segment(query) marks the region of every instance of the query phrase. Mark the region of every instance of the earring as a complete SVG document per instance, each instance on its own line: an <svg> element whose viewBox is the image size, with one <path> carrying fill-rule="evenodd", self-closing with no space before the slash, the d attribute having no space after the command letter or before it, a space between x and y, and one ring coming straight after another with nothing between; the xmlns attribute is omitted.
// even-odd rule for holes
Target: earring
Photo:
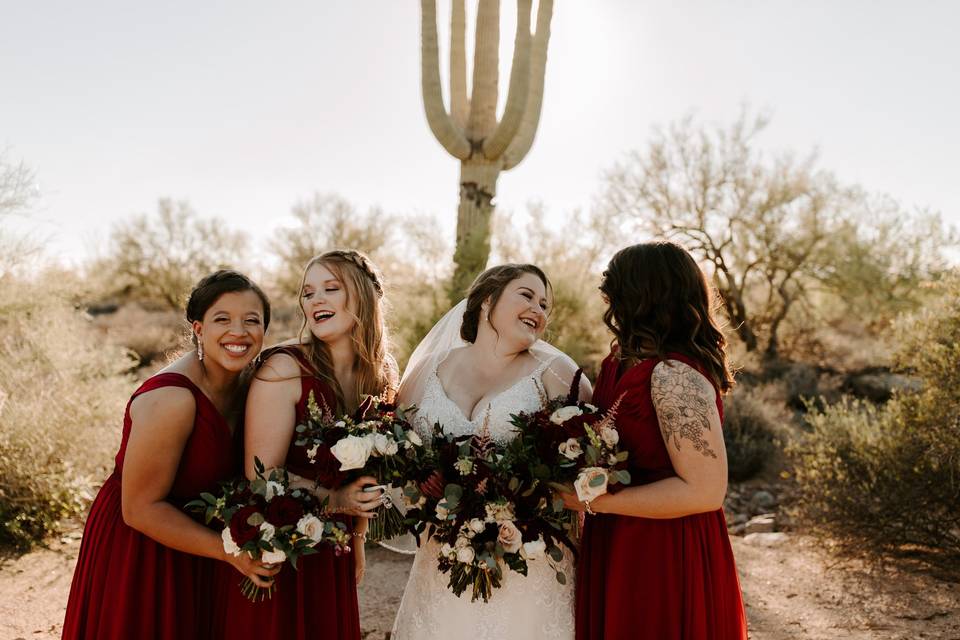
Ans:
<svg viewBox="0 0 960 640"><path fill-rule="evenodd" d="M198 360L202 362L204 357L204 353L203 349L202 340L198 334L197 339L197 354Z"/></svg>

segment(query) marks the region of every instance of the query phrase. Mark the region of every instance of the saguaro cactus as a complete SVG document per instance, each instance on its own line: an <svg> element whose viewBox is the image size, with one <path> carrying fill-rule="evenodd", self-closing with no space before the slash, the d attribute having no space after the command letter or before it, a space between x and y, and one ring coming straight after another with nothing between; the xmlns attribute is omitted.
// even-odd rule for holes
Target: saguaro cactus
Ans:
<svg viewBox="0 0 960 640"><path fill-rule="evenodd" d="M500 0L478 0L472 89L468 98L466 76L466 31L465 0L453 0L451 26L450 69L450 111L445 108L441 90L436 12L436 0L421 0L422 18L422 91L425 110L430 129L443 147L461 162L460 186L454 273L450 293L451 301L458 301L472 280L486 265L490 249L491 219L499 174L516 166L526 155L532 145L541 113L546 56L554 0L539 0L535 33L531 35L532 0L517 0L517 29L506 105L499 121L496 112L498 97Z"/></svg>

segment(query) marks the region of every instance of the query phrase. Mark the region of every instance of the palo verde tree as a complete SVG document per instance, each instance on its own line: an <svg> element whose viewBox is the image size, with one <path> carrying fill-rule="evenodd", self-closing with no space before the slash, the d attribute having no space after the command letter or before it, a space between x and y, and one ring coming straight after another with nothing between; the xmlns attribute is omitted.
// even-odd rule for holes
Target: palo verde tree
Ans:
<svg viewBox="0 0 960 640"><path fill-rule="evenodd" d="M466 75L466 31L465 0L452 0L450 63L450 111L444 105L440 76L436 8L436 0L421 0L422 22L422 92L426 115L431 131L447 152L461 161L460 187L454 272L450 292L451 300L458 301L475 276L486 266L490 251L491 224L497 180L501 171L508 170L520 163L531 148L540 117L553 0L539 0L535 33L531 35L532 0L517 0L517 27L507 100L502 116L498 121L496 109L498 100L500 0L478 0L472 87L468 98Z"/></svg>

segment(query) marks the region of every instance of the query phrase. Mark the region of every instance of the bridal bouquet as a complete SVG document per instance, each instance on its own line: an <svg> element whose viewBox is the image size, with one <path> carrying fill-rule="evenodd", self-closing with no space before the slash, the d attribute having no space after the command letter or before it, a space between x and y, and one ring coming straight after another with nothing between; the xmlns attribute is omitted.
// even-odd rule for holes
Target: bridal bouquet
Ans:
<svg viewBox="0 0 960 640"><path fill-rule="evenodd" d="M275 468L265 478L264 468L259 459L255 459L256 478L251 481L240 479L221 483L222 491L219 496L203 492L199 499L189 502L185 508L203 515L206 523L216 520L224 524L221 535L225 552L235 555L246 553L267 563L279 563L287 560L295 569L299 557L317 552L316 547L322 543L332 544L337 555L351 550L349 546L351 536L343 523L323 519L323 505L308 491L298 488L290 489L287 471ZM272 597L273 586L266 588L257 587L248 577L241 584L242 593L253 602Z"/></svg>
<svg viewBox="0 0 960 640"><path fill-rule="evenodd" d="M308 418L306 423L297 425L294 446L303 447L309 461L319 467L318 477L323 484L334 487L364 475L376 476L384 486L367 488L373 490L392 487L402 488L415 469L419 469L424 455L424 443L408 421L404 409L373 397L366 398L353 416L336 417L326 404L319 406L312 392L308 399ZM386 503L377 509L377 517L371 520L367 538L375 541L385 540L405 532L404 516L393 502L389 491L384 494Z"/></svg>
<svg viewBox="0 0 960 640"><path fill-rule="evenodd" d="M516 414L511 418L518 436L509 444L508 455L516 461L516 466L526 470L525 476L534 487L546 485L575 491L579 501L590 501L606 493L611 485L630 483L631 478L626 466L628 452L618 448L619 435L614 422L619 398L604 416L592 405L577 400L582 370L577 370L568 397L543 398L542 407L537 412ZM559 514L563 512L563 501L552 501L552 509Z"/></svg>
<svg viewBox="0 0 960 640"><path fill-rule="evenodd" d="M557 568L564 555L559 544L568 544L562 521L548 506L549 499L523 479L514 467L514 461L505 454L505 448L491 440L486 420L477 435L452 436L436 425L429 458L434 470L434 477L424 482L406 484L403 494L410 507L407 513L408 522L421 521L420 532L428 523L433 526L430 535L439 542L438 569L449 576L448 586L458 597L470 588L472 602L480 598L487 602L501 584L504 566L526 576L529 562L548 562L554 568L558 582L566 583L566 575Z"/></svg>

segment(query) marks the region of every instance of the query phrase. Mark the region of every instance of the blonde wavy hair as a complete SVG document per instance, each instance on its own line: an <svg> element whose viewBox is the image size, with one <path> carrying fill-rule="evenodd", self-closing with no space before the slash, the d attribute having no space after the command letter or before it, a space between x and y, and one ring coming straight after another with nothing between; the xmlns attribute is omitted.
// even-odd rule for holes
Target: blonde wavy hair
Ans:
<svg viewBox="0 0 960 640"><path fill-rule="evenodd" d="M378 270L366 255L356 250L332 250L313 257L304 267L299 289L302 322L298 337L306 356L314 371L308 372L326 381L333 388L340 409L358 405L365 395L374 395L391 402L396 390L397 364L389 352L389 339L385 319L385 306L383 280ZM355 354L356 396L348 403L341 386L335 377L332 356L326 344L316 339L308 328L307 315L303 308L302 295L306 275L310 268L319 263L327 268L344 284L347 300L347 311L352 314L355 322L350 334ZM355 310L349 309L352 298L356 300Z"/></svg>

